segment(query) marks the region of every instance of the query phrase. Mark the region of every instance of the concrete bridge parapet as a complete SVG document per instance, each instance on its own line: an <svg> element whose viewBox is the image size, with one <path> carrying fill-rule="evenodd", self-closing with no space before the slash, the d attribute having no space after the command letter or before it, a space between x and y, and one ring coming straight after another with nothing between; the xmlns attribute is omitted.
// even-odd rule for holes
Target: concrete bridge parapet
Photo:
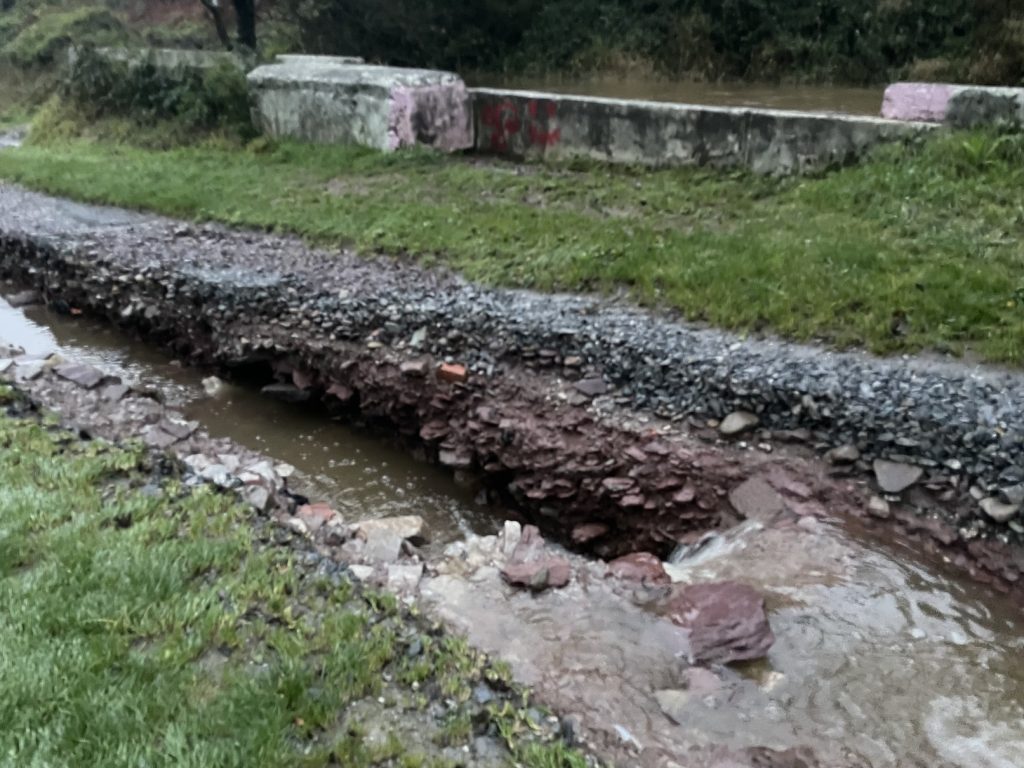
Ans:
<svg viewBox="0 0 1024 768"><path fill-rule="evenodd" d="M915 138L935 128L931 124L832 114L620 100L531 92L478 89L473 91L476 151L531 160L587 158L606 162L655 166L696 165L719 167L746 167L760 173L773 174L801 173L854 161L881 141Z"/></svg>

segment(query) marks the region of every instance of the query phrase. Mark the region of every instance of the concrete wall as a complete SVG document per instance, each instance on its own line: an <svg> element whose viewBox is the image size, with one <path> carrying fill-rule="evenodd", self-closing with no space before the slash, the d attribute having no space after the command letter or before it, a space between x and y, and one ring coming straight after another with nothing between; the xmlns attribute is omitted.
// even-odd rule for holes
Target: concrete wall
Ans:
<svg viewBox="0 0 1024 768"><path fill-rule="evenodd" d="M1024 127L1024 88L971 86L947 84L902 82L890 85L886 90L883 102L882 113L884 117L902 120L913 120L943 123L958 128L973 128L989 126L1014 128L1019 129Z"/></svg>
<svg viewBox="0 0 1024 768"><path fill-rule="evenodd" d="M476 151L527 160L560 160L586 158L608 162L649 165L705 165L719 167L747 167L759 173L782 174L802 172L852 162L879 142L914 138L932 129L930 124L838 115L743 108L730 108L620 100L489 89L472 90Z"/></svg>
<svg viewBox="0 0 1024 768"><path fill-rule="evenodd" d="M248 79L255 101L254 116L258 125L270 136L295 138L320 143L351 143L388 151L419 145L449 151L467 150L473 146L469 98L463 81L452 73L354 64L332 57L292 56L273 64L260 67L249 74Z"/></svg>

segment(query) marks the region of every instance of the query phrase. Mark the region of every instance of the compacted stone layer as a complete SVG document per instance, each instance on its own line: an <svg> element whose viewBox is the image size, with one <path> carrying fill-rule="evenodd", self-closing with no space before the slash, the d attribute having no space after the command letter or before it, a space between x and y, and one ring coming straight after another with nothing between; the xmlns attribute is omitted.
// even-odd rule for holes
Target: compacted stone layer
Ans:
<svg viewBox="0 0 1024 768"><path fill-rule="evenodd" d="M99 314L169 348L190 361L265 376L276 396L324 402L330 408L386 422L423 447L431 458L458 471L480 474L546 529L606 557L644 549L664 554L689 536L737 519L725 497L751 472L751 462L725 450L704 448L672 423L747 411L754 441L798 438L819 449L853 445L865 473L875 458L893 459L924 469L920 484L935 491L952 515L915 526L962 556L980 536L1000 585L1020 575L1004 558L1016 519L995 525L967 494L1010 492L1024 481L1023 423L1013 404L1023 394L1020 379L814 350L776 342L747 341L599 299L480 288L441 271L310 248L295 239L191 225L156 217L74 204L4 185L0 190L0 274L41 292L54 308ZM787 460L788 471L802 473L797 500L836 508L867 507L866 498Z"/></svg>

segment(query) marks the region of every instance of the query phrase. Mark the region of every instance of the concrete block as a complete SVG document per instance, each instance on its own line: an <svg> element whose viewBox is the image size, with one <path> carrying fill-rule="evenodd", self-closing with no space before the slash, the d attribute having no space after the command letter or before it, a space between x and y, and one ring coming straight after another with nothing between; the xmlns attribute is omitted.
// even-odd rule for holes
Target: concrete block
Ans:
<svg viewBox="0 0 1024 768"><path fill-rule="evenodd" d="M292 56L285 61L256 68L248 77L255 103L254 121L270 136L295 138L318 143L352 143L391 152L403 147L425 146L449 152L471 148L473 144L469 97L463 81L456 74L427 70L407 69L347 63L335 57Z"/></svg>
<svg viewBox="0 0 1024 768"><path fill-rule="evenodd" d="M885 89L881 115L886 119L919 121L940 123L944 121L950 100L958 87L950 84L902 82L892 84Z"/></svg>
<svg viewBox="0 0 1024 768"><path fill-rule="evenodd" d="M989 126L1002 127L1024 127L1024 88L1002 87L989 87L951 84L902 82L890 85L885 92L882 111L883 117L900 120L915 120L946 124L960 128L972 128Z"/></svg>
<svg viewBox="0 0 1024 768"><path fill-rule="evenodd" d="M336 64L347 65L364 64L365 60L361 57L349 56L331 56L300 54L280 54L275 57L276 62L282 64L295 64L324 63L328 62Z"/></svg>
<svg viewBox="0 0 1024 768"><path fill-rule="evenodd" d="M608 162L657 166L690 165L721 167L746 167L765 174L788 174L853 162L877 142L915 137L931 127L925 124L840 115L620 100L489 89L472 90L477 151L528 160L561 160L587 158Z"/></svg>

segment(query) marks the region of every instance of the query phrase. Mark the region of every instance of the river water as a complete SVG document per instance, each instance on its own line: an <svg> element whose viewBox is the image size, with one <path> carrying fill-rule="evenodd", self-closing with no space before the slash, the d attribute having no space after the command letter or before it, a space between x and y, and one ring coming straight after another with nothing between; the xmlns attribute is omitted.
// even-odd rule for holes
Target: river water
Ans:
<svg viewBox="0 0 1024 768"><path fill-rule="evenodd" d="M315 500L330 502L349 522L364 518L417 514L425 518L434 544L442 545L472 531L483 533L495 530L495 512L476 502L472 489L460 487L440 468L418 461L384 437L376 437L333 420L314 409L263 398L255 388L225 384L215 396L208 395L203 387L203 372L178 365L160 351L132 339L99 321L59 315L41 307L32 307L22 313L0 300L0 340L20 346L35 355L58 350L69 358L93 364L130 382L157 388L166 394L168 404L181 410L189 418L199 421L212 437L224 437L295 467L301 491Z"/></svg>
<svg viewBox="0 0 1024 768"><path fill-rule="evenodd" d="M600 576L539 597L509 591L496 576L476 582L453 582L441 598L477 645L511 660L517 676L535 686L551 705L625 734L643 749L625 764L656 767L704 765L690 748L808 745L829 765L854 765L875 768L1021 768L1024 756L1024 619L1007 601L896 541L881 547L841 521L813 519L775 528L749 523L719 535L712 546L669 567L674 579L683 583L735 578L751 583L764 594L777 641L765 662L714 670L721 687L702 696L687 692L676 634L664 619L610 591ZM329 420L315 410L268 401L250 388L229 386L212 398L203 392L202 373L175 365L167 357L97 321L59 316L39 307L20 312L0 301L0 339L40 354L59 348L66 357L94 363L129 380L159 387L214 436L224 436L298 468L301 490L333 503L349 518L422 513L440 541L496 530L500 512L475 504L473 491L457 486L444 471L415 461L390 443Z"/></svg>
<svg viewBox="0 0 1024 768"><path fill-rule="evenodd" d="M879 116L881 108L884 89L828 86L743 83L708 83L641 78L613 78L599 77L572 79L557 78L482 78L470 79L471 85L620 99L629 99L735 107L745 107Z"/></svg>

